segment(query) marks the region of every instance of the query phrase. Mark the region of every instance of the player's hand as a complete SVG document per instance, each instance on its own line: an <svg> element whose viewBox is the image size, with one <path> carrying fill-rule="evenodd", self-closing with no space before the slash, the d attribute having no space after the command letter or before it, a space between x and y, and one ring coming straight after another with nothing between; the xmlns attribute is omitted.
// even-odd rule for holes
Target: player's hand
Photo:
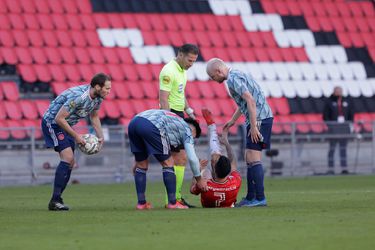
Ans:
<svg viewBox="0 0 375 250"><path fill-rule="evenodd" d="M201 172L204 168L206 168L208 164L208 160L204 159L200 159L199 161L200 163L200 168Z"/></svg>
<svg viewBox="0 0 375 250"><path fill-rule="evenodd" d="M85 145L86 142L85 141L82 136L84 135L78 134L77 134L75 138L74 138L77 144L81 145Z"/></svg>
<svg viewBox="0 0 375 250"><path fill-rule="evenodd" d="M260 142L262 136L260 132L257 127L258 126L251 126L251 127L248 132L248 136L250 136L251 140L253 143L257 143Z"/></svg>
<svg viewBox="0 0 375 250"><path fill-rule="evenodd" d="M207 183L205 179L204 179L200 176L198 177L196 177L197 184L196 182L196 184L199 189L204 192L208 191Z"/></svg>
<svg viewBox="0 0 375 250"><path fill-rule="evenodd" d="M228 137L228 132L230 131L226 130L224 130L223 129L222 134L219 138L220 143L225 145L229 144Z"/></svg>
<svg viewBox="0 0 375 250"><path fill-rule="evenodd" d="M229 129L236 123L231 120L229 121L224 125L223 129L223 133L226 133L224 132L229 131Z"/></svg>
<svg viewBox="0 0 375 250"><path fill-rule="evenodd" d="M104 143L104 138L98 138L99 144L99 152L101 150Z"/></svg>

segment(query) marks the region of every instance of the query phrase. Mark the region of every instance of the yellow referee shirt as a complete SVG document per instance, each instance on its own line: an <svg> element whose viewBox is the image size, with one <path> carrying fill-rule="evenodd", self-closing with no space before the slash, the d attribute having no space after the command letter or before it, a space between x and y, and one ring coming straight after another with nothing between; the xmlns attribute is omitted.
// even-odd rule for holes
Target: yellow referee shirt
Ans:
<svg viewBox="0 0 375 250"><path fill-rule="evenodd" d="M187 81L187 75L186 70L180 67L178 63L173 59L167 64L163 67L159 75L160 89L161 90L169 92L168 102L170 109L173 109L177 111L184 111L185 105L185 88Z"/></svg>

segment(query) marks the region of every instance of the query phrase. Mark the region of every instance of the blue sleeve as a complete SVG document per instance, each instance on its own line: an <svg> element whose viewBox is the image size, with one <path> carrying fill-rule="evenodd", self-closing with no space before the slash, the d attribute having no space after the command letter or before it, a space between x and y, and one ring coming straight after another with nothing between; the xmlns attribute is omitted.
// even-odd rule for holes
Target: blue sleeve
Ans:
<svg viewBox="0 0 375 250"><path fill-rule="evenodd" d="M190 143L185 143L184 145L188 160L192 171L194 176L196 177L201 176L199 162L199 160L195 152L194 145Z"/></svg>

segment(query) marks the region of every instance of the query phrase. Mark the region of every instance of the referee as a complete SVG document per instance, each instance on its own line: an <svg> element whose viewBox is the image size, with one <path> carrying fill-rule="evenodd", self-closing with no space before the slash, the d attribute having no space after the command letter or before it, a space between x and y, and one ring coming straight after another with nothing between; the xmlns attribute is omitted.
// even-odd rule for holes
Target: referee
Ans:
<svg viewBox="0 0 375 250"><path fill-rule="evenodd" d="M187 75L186 71L192 66L197 59L199 50L197 46L192 44L184 44L179 48L177 57L173 59L163 67L159 75L160 89L159 94L160 108L171 111L183 118L184 118L184 110L188 116L195 119L194 110L189 106L185 96L185 89L187 81ZM181 192L184 176L185 167L187 163L187 159L185 151L183 147L171 148L172 156L174 160L174 169L176 177L176 199L181 203L189 207L193 207L182 198Z"/></svg>

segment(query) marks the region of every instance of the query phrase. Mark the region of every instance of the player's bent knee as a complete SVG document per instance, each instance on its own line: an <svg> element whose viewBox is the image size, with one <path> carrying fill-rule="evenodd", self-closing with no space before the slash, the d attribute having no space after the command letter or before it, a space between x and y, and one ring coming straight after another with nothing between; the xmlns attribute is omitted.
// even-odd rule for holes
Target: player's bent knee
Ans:
<svg viewBox="0 0 375 250"><path fill-rule="evenodd" d="M185 151L180 151L179 153L173 154L173 158L175 166L176 165L185 166L187 163L187 157Z"/></svg>
<svg viewBox="0 0 375 250"><path fill-rule="evenodd" d="M174 159L172 158L174 157L169 157L169 158L163 161L160 161L161 166L164 167L169 167L174 165L175 163Z"/></svg>

